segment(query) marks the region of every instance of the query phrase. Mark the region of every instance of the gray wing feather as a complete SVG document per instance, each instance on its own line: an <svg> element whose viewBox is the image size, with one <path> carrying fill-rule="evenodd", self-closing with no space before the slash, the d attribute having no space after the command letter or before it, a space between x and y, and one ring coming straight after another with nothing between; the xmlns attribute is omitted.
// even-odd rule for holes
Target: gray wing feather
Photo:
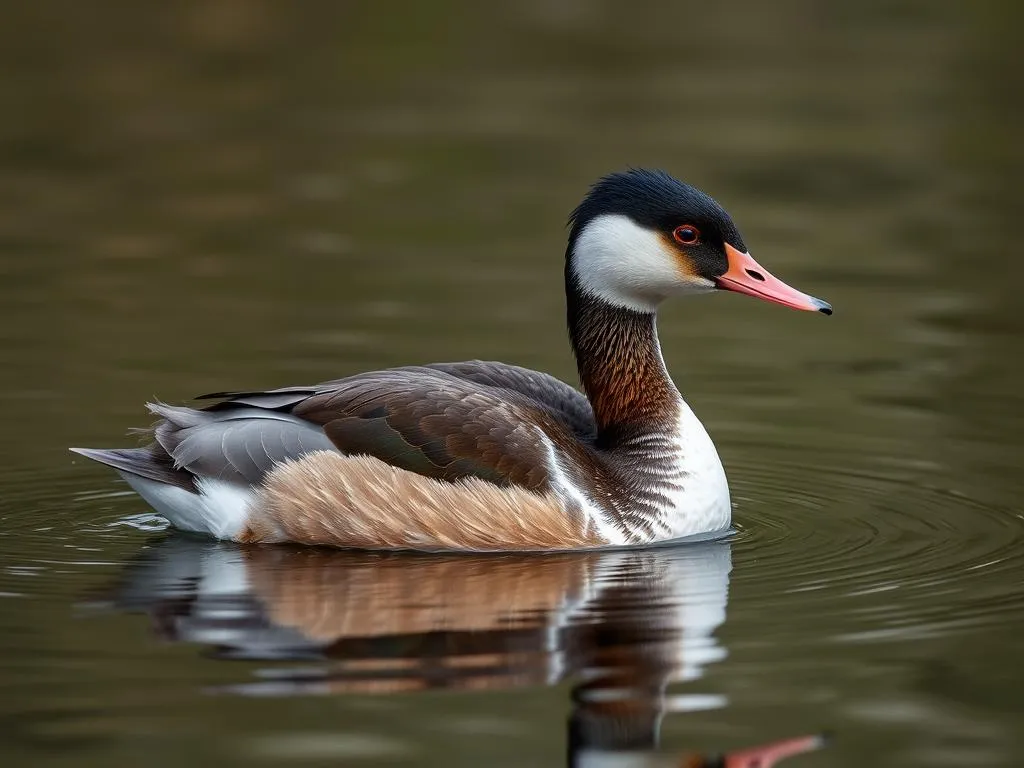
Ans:
<svg viewBox="0 0 1024 768"><path fill-rule="evenodd" d="M303 387L292 387L262 392L221 392L202 395L194 399L200 400L217 399L226 401L209 406L204 410L214 410L231 409L242 405L271 410L285 410L317 392L319 388Z"/></svg>
<svg viewBox="0 0 1024 768"><path fill-rule="evenodd" d="M238 405L245 405L265 409L275 410L296 404L309 395L308 391L303 393L272 393L256 395L248 395L234 399L232 402Z"/></svg>
<svg viewBox="0 0 1024 768"><path fill-rule="evenodd" d="M329 421L332 429L361 450L399 451L393 459L418 455L433 462L443 459L447 468L469 464L464 473L498 472L530 485L541 481L538 468L543 464L532 457L523 458L513 438L521 425L508 421L502 406L507 402L529 402L584 440L596 432L592 409L584 394L546 374L499 362L473 361L389 369L303 387L290 387L267 391L221 392L201 398L222 400L203 409L150 404L149 409L163 420L154 429L155 445L145 450L93 452L85 455L129 472L191 488L195 478L213 478L245 485L258 484L276 464L316 450L342 451L323 429ZM370 447L360 444L358 426L369 432ZM324 412L311 421L305 411L313 407ZM496 389L516 393L513 398L487 391ZM393 430L383 419L387 413L395 422ZM359 412L359 419L342 418L346 413ZM475 397L489 407L475 407Z"/></svg>
<svg viewBox="0 0 1024 768"><path fill-rule="evenodd" d="M245 484L256 484L278 463L315 450L338 450L320 427L307 421L277 411L248 407L222 411L212 410L199 411L185 408L154 404L149 409L165 419L155 430L156 441L173 460L175 466L198 476Z"/></svg>

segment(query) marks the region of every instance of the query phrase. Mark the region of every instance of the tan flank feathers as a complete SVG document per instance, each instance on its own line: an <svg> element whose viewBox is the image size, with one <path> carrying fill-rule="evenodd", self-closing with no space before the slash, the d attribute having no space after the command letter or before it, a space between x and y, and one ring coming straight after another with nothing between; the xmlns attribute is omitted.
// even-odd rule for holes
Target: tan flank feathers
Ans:
<svg viewBox="0 0 1024 768"><path fill-rule="evenodd" d="M515 486L501 487L477 478L467 478L454 483L440 481L394 467L378 459L366 456L348 456L321 450L279 465L268 474L252 507L249 526L238 539L247 542L289 542L360 548L405 548L451 550L548 550L598 546L605 543L593 530L586 530L578 515L566 510L554 493L538 494Z"/></svg>

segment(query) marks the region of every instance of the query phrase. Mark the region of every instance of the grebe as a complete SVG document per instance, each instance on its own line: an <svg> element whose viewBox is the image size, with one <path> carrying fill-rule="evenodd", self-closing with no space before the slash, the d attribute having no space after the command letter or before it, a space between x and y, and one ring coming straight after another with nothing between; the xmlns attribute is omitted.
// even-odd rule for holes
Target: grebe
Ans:
<svg viewBox="0 0 1024 768"><path fill-rule="evenodd" d="M721 461L707 432L677 391L664 364L655 327L656 308L666 298L722 290L739 292L794 308L831 314L831 305L788 287L753 260L729 214L709 196L661 171L633 170L600 178L571 216L565 263L568 329L584 392L543 373L498 362L473 361L412 366L363 373L317 385L261 391L222 392L198 398L218 401L201 409L150 403L147 408L159 417L150 446L127 449L71 449L115 469L151 506L178 528L240 542L285 542L358 548L497 551L567 549L647 544L728 530L731 520L729 490Z"/></svg>

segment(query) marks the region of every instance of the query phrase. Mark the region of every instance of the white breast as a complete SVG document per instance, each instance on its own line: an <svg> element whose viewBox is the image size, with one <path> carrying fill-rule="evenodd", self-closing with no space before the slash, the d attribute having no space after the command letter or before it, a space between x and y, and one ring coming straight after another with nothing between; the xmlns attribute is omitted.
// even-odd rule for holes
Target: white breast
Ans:
<svg viewBox="0 0 1024 768"><path fill-rule="evenodd" d="M701 422L686 403L681 400L675 441L677 446L677 467L683 478L679 489L670 492L670 503L664 521L667 532L659 541L727 530L731 523L731 505L727 480L723 466L713 442Z"/></svg>
<svg viewBox="0 0 1024 768"><path fill-rule="evenodd" d="M645 468L645 476L651 480L651 490L668 501L657 510L645 509L654 525L654 536L646 529L626 526L626 531L613 518L614 514L586 491L574 484L561 464L559 450L545 433L538 429L538 439L546 446L552 486L568 508L582 511L588 528L592 526L607 543L614 546L641 543L652 543L726 531L731 523L731 507L728 485L723 466L711 438L691 409L680 399L676 429L672 435L658 432L632 438L629 444L639 458L648 457L652 463Z"/></svg>

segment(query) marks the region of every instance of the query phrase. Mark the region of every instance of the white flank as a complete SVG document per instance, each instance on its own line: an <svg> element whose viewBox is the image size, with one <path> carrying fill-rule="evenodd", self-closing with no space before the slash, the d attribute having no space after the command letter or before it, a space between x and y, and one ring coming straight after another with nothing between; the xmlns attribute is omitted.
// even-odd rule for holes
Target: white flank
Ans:
<svg viewBox="0 0 1024 768"><path fill-rule="evenodd" d="M640 226L627 216L619 214L604 214L589 221L575 240L573 266L585 290L609 303L641 312L653 312L664 298L683 293L700 293L714 290L714 283L702 278L687 275L679 268L675 252L669 249L659 234Z"/></svg>
<svg viewBox="0 0 1024 768"><path fill-rule="evenodd" d="M731 504L727 480L722 463L713 442L698 418L684 401L680 400L678 421L671 454L675 459L675 466L662 472L680 486L678 490L668 491L669 499L661 518L662 532L641 543L651 543L728 530L731 523ZM558 451L547 435L538 429L538 437L546 447L552 486L567 506L577 506L583 511L588 527L592 526L610 546L628 545L627 535L609 520L603 510L589 498L585 492L573 483L559 462Z"/></svg>
<svg viewBox="0 0 1024 768"><path fill-rule="evenodd" d="M248 518L248 509L254 493L250 490L215 480L203 479L198 481L199 494L188 492L181 488L141 477L127 472L119 473L137 493L159 513L168 519L174 527L182 530L209 535L215 538L233 540L241 534Z"/></svg>
<svg viewBox="0 0 1024 768"><path fill-rule="evenodd" d="M560 464L557 451L551 439L538 427L536 431L538 438L545 447L548 456L547 467L551 477L551 485L566 506L578 506L583 512L586 521L587 531L592 526L609 545L623 545L627 543L625 536L618 528L607 521L602 510L589 499L584 492L573 483Z"/></svg>

